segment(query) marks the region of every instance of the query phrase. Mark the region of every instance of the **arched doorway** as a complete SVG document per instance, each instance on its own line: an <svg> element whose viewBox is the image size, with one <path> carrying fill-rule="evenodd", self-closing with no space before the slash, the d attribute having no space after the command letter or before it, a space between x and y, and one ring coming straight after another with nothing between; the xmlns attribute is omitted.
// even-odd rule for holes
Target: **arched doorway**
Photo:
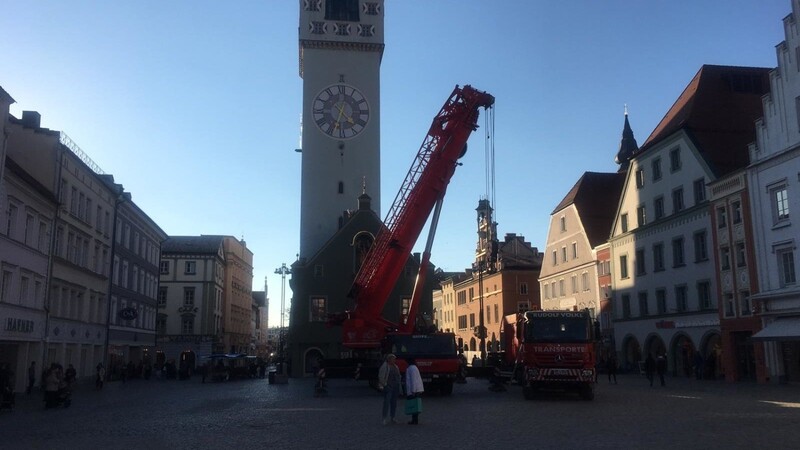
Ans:
<svg viewBox="0 0 800 450"><path fill-rule="evenodd" d="M191 377L195 369L196 359L196 354L192 350L188 350L182 352L179 359L179 375L180 379L185 379Z"/></svg>
<svg viewBox="0 0 800 450"><path fill-rule="evenodd" d="M646 338L644 350L644 355L652 355L654 359L661 354L666 354L666 346L663 340L660 335L653 333Z"/></svg>
<svg viewBox="0 0 800 450"><path fill-rule="evenodd" d="M694 343L688 335L679 332L674 338L671 346L672 372L674 376L684 376L688 377L692 376L694 355L696 349Z"/></svg>
<svg viewBox="0 0 800 450"><path fill-rule="evenodd" d="M471 337L469 347L470 345L470 351L476 351L477 349L476 339Z"/></svg>
<svg viewBox="0 0 800 450"><path fill-rule="evenodd" d="M311 348L306 351L304 359L304 376L314 376L320 364L324 358L323 353L317 348Z"/></svg>
<svg viewBox="0 0 800 450"><path fill-rule="evenodd" d="M639 342L635 337L628 335L623 339L622 348L622 363L624 370L629 371L631 370L638 371L638 364L641 359L641 350Z"/></svg>
<svg viewBox="0 0 800 450"><path fill-rule="evenodd" d="M703 378L710 379L716 379L725 374L722 371L722 363L723 353L722 348L721 337L717 332L712 332L703 337L703 341L700 348L704 359Z"/></svg>

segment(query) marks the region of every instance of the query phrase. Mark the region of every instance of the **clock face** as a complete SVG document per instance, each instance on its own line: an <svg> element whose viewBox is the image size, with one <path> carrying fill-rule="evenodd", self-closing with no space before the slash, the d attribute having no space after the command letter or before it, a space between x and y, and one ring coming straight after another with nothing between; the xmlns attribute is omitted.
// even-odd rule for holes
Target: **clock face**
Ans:
<svg viewBox="0 0 800 450"><path fill-rule="evenodd" d="M362 93L352 86L340 83L329 86L322 90L314 99L312 105L313 120L322 132L336 139L350 139L359 134L366 126L369 120L369 106Z"/></svg>

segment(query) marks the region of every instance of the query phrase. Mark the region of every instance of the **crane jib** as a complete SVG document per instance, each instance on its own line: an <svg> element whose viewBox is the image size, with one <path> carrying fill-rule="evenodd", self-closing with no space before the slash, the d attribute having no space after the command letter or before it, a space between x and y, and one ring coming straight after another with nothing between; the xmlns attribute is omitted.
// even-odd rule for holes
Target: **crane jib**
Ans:
<svg viewBox="0 0 800 450"><path fill-rule="evenodd" d="M358 320L346 320L344 345L347 345L348 326L351 335L364 337L356 328L386 329L387 320L381 316L384 306L404 269L411 250L435 206L441 202L460 158L466 153L468 136L478 127L477 122L480 108L490 108L494 103L494 96L466 85L462 87L456 86L452 93L432 122L429 132L420 148L378 233L355 278L350 294L354 301L353 317ZM432 241L432 234L426 244L425 260L420 262L420 269L425 270L428 266ZM413 327L414 319L410 314L404 328ZM417 275L418 281L424 281L424 277Z"/></svg>

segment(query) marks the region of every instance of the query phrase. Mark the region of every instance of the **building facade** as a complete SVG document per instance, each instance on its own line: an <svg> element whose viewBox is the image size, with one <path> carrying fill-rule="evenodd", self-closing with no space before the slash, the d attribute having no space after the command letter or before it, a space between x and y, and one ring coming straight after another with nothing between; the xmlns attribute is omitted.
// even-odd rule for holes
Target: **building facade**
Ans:
<svg viewBox="0 0 800 450"><path fill-rule="evenodd" d="M223 324L225 273L225 255L222 236L170 236L161 244L160 277L157 301L157 349L156 362L160 364L171 360L177 364L182 362L192 367L198 365L198 356L225 352L223 337Z"/></svg>
<svg viewBox="0 0 800 450"><path fill-rule="evenodd" d="M244 240L239 240L231 236L222 236L225 262L224 267L223 308L223 343L225 351L232 353L253 354L255 349L251 347L252 291L253 267L253 253L248 249Z"/></svg>
<svg viewBox="0 0 800 450"><path fill-rule="evenodd" d="M721 368L727 381L765 381L767 376L764 360L763 346L754 342L751 337L762 329L761 320L756 314L751 297L759 292L751 212L745 168L709 183L711 227L713 235L713 249L717 276L719 315L723 353L720 359ZM703 372L711 371L711 361L703 361Z"/></svg>
<svg viewBox="0 0 800 450"><path fill-rule="evenodd" d="M303 82L302 149L300 259L313 257L340 227L341 212L352 206L352 202L361 192L365 180L368 187L367 193L373 200L373 208L380 216L380 67L384 46L383 0L300 0L299 28L300 72Z"/></svg>
<svg viewBox="0 0 800 450"><path fill-rule="evenodd" d="M650 353L667 355L669 369L673 374L692 375L695 352L714 363L710 377L720 376L721 345L714 256L710 251L711 227L707 184L745 165L747 144L754 138L753 122L760 114L760 98L766 91L766 69L704 65L630 162L610 239L616 343L622 365L633 368Z"/></svg>
<svg viewBox="0 0 800 450"><path fill-rule="evenodd" d="M268 330L269 316L268 312L269 308L269 299L267 295L267 281L265 276L264 285L264 291L252 291L253 302L252 311L252 342L255 349L255 355L266 359L271 351L269 347L269 334Z"/></svg>
<svg viewBox="0 0 800 450"><path fill-rule="evenodd" d="M41 369L44 354L46 322L45 298L50 250L50 236L58 202L53 193L26 173L14 160L6 156L5 145L8 128L8 108L13 99L0 88L0 124L3 132L0 143L0 206L0 298L0 365L6 364L14 375L15 385L11 388L17 391L24 391L27 381L27 369L33 361L37 363L37 370Z"/></svg>
<svg viewBox="0 0 800 450"><path fill-rule="evenodd" d="M502 346L503 320L506 315L532 310L541 309L541 300L538 283L542 262L542 254L520 235L508 233L501 242L496 237L496 224L492 218L492 209L483 199L476 210L478 214L478 243L474 267L461 276L451 277L443 286L452 293L455 300L454 314L456 320L453 331L456 335L458 346L469 360L485 358L487 352L500 351Z"/></svg>
<svg viewBox="0 0 800 450"><path fill-rule="evenodd" d="M382 224L375 212L371 208L370 197L365 193L358 197L358 210L346 211L341 220L342 226L313 258L297 260L292 266L290 286L293 291L287 340L288 344L287 356L291 376L311 376L319 359L331 360L352 358L358 356L358 352L342 346L342 328L327 326L328 315L353 310L355 304L348 294L357 273ZM393 323L402 323L408 310L420 264L420 254L410 255L398 280L389 298L385 299L381 317ZM419 313L430 321L432 310L432 291L439 282L430 264L420 300Z"/></svg>
<svg viewBox="0 0 800 450"><path fill-rule="evenodd" d="M43 359L46 364L57 362L65 366L72 363L79 376L91 376L95 371L95 366L104 361L107 342L108 300L112 234L111 214L114 208L114 194L103 181L102 172L65 134L40 127L40 114L32 111L24 111L21 119L12 118L7 152L23 171L42 185L59 201L50 242L49 278L45 301L47 312L45 331L46 346Z"/></svg>
<svg viewBox="0 0 800 450"><path fill-rule="evenodd" d="M764 343L765 361L767 368L767 379L774 382L800 381L800 286L797 282L798 253L797 249L799 232L796 215L800 208L800 116L797 99L800 94L800 77L797 72L797 61L800 33L797 22L800 12L800 2L792 0L792 13L783 19L785 40L776 46L778 66L768 74L772 93L765 96L763 102L764 117L756 123L757 141L750 148L750 166L747 171L750 201L752 205L759 293L750 297L765 328L753 338Z"/></svg>
<svg viewBox="0 0 800 450"><path fill-rule="evenodd" d="M160 254L161 244L167 237L166 233L143 211L134 202L131 195L109 175L104 175L106 183L111 192L116 191L114 211L110 212L114 233L110 309L108 328L108 369L111 374L119 373L128 364L151 364L155 362L156 331Z"/></svg>

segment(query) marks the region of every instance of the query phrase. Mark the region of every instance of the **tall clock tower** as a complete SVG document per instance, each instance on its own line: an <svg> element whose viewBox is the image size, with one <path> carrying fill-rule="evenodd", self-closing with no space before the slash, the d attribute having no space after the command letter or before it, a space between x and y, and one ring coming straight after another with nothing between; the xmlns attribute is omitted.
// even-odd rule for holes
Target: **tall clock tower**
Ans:
<svg viewBox="0 0 800 450"><path fill-rule="evenodd" d="M354 208L358 197L363 191L371 197L373 210L380 215L380 67L384 46L384 0L300 0L299 46L300 54L300 75L303 80L301 214L300 259L312 257L336 232L344 210Z"/></svg>

